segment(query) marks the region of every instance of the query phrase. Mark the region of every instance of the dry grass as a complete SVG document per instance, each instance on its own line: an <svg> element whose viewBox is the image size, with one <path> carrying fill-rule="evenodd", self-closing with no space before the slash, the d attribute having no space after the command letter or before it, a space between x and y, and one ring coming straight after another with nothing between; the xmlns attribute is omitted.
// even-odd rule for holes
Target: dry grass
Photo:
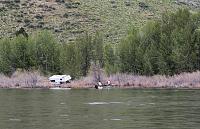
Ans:
<svg viewBox="0 0 200 129"><path fill-rule="evenodd" d="M159 75L151 76L142 76L123 74L116 74L109 77L109 78L114 85L122 87L133 87L152 88L200 88L200 73L198 70L197 72L189 73L182 73L178 75L170 76Z"/></svg>
<svg viewBox="0 0 200 129"><path fill-rule="evenodd" d="M46 77L45 77L40 74L40 72L36 71L16 71L11 77L7 77L7 76L1 74L0 77L0 87L5 88L35 88L39 87L42 88L50 87L51 85Z"/></svg>
<svg viewBox="0 0 200 129"><path fill-rule="evenodd" d="M113 87L128 88L200 88L200 71L196 71L198 72L188 73L182 73L178 75L170 76L159 75L151 76L142 76L127 74L120 74L120 73L109 76L109 77L104 74L100 74L102 75L102 80L101 78L102 83L106 85L108 79L109 80L110 80ZM83 88L94 87L95 84L97 84L97 82L94 82L94 76L90 76L92 75L89 76L84 78L82 78L79 80L72 82L70 85L75 88Z"/></svg>
<svg viewBox="0 0 200 129"><path fill-rule="evenodd" d="M70 83L61 85L61 87L83 88L89 88L94 87L97 83L96 75L99 74L100 80L105 86L107 82L109 80L110 80L113 87L128 88L200 88L200 71L195 72L191 73L182 73L178 75L170 76L159 75L151 76L142 76L127 74L120 74L120 73L112 75L108 77L102 70L100 73L97 73L93 72L86 77L83 77L77 80L74 80ZM40 72L36 71L17 71L10 77L8 77L2 74L0 74L0 88L48 88L53 86L48 80L48 78L42 75L41 74Z"/></svg>

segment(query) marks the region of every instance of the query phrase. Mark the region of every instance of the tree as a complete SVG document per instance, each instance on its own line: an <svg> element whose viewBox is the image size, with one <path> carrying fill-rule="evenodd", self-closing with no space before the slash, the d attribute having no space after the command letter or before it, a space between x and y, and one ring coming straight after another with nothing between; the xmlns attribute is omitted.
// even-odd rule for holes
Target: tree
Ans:
<svg viewBox="0 0 200 129"><path fill-rule="evenodd" d="M139 36L138 31L137 29L133 28L129 33L125 40L122 41L119 45L118 50L120 65L120 71L123 72L133 73L137 73L137 74L141 72L141 59L140 54L141 54L140 44L140 40Z"/></svg>
<svg viewBox="0 0 200 129"><path fill-rule="evenodd" d="M91 65L92 53L92 37L87 34L85 36L80 38L76 41L77 43L76 42L76 47L77 51L79 51L81 56L80 60L81 64L81 72L83 76L86 76L88 72Z"/></svg>
<svg viewBox="0 0 200 129"><path fill-rule="evenodd" d="M35 40L34 39L35 49L35 54L37 63L37 67L44 72L49 72L58 73L60 70L60 61L59 57L60 57L59 45L55 40L55 39L50 32L46 31L42 31L33 36Z"/></svg>
<svg viewBox="0 0 200 129"><path fill-rule="evenodd" d="M104 47L104 55L103 53L104 57L104 67L107 74L109 75L113 73L116 73L117 71L117 63L116 65L117 61L116 63L117 58L114 52L114 50L111 44L106 44Z"/></svg>
<svg viewBox="0 0 200 129"><path fill-rule="evenodd" d="M0 51L1 49L0 54L0 72L8 75L11 75L13 71L12 62L12 54L11 47L11 43L10 39L0 39Z"/></svg>
<svg viewBox="0 0 200 129"><path fill-rule="evenodd" d="M93 61L95 65L100 65L98 66L103 67L104 64L103 59L103 40L102 35L101 35L98 33L97 32L92 41L92 61Z"/></svg>
<svg viewBox="0 0 200 129"><path fill-rule="evenodd" d="M199 69L199 38L198 29L200 25L200 13L194 13L196 14L191 13L186 9L181 9L174 13L168 13L163 15L162 20L156 21L152 21L148 22L145 26L138 30L134 29L131 30L128 35L119 45L119 50L120 68L121 72L125 72L132 73L149 75L160 74L164 74L171 75L176 74L182 72L188 72L193 71Z"/></svg>
<svg viewBox="0 0 200 129"><path fill-rule="evenodd" d="M61 61L61 73L65 73L70 74L73 78L78 77L80 77L82 75L81 70L81 56L80 52L77 47L76 43L72 43L70 44L64 44L61 50L60 63Z"/></svg>
<svg viewBox="0 0 200 129"><path fill-rule="evenodd" d="M22 36L19 36L17 37L12 40L12 58L13 66L16 70L17 68L26 69L30 69L28 68L32 67L32 65L30 61L30 54L28 48L29 46L27 38L26 38Z"/></svg>

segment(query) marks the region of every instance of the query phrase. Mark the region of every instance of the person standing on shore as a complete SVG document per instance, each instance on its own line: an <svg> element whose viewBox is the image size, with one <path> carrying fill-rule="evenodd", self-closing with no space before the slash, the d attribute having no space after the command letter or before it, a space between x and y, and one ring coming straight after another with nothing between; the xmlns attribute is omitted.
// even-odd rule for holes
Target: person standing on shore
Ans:
<svg viewBox="0 0 200 129"><path fill-rule="evenodd" d="M107 82L108 87L109 86L111 85L111 81L109 79Z"/></svg>
<svg viewBox="0 0 200 129"><path fill-rule="evenodd" d="M98 85L98 86L102 86L102 84L99 80Z"/></svg>

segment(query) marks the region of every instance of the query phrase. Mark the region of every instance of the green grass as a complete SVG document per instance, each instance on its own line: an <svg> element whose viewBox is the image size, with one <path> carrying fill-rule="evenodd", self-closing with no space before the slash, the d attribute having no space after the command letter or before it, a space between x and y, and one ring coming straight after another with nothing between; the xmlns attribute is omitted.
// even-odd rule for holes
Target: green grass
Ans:
<svg viewBox="0 0 200 129"><path fill-rule="evenodd" d="M184 6L182 5L178 5L174 3L174 0L94 0L96 1L90 0L72 0L74 1L78 1L82 4L78 8L74 9L66 9L63 4L55 5L56 9L52 12L47 11L42 13L46 17L42 21L45 23L44 26L49 27L51 31L55 34L58 39L63 42L69 42L80 36L84 32L88 32L92 34L97 31L99 31L106 37L104 42L113 43L118 43L126 34L132 25L138 27L142 26L149 20L155 19L159 19L162 13L165 13L169 11L174 11ZM6 16L2 16L0 20L1 27L0 30L1 37L9 36L13 36L14 33L19 27L24 26L24 23L18 23L16 20L20 18L17 15L20 14L20 11L29 12L33 11L36 15L38 12L34 11L39 8L36 6L31 6L31 8L25 7L18 10L12 9L6 12ZM24 15L24 17L19 19L21 19L23 22L25 18L31 20L33 24L38 24L38 21L34 19L34 14L29 13ZM45 28L29 28L25 26L25 29L30 33L34 32L34 31L43 29ZM139 2L144 2L150 7L146 9L139 8ZM73 14L80 14L80 16L75 16L73 15L66 18L63 17L64 14L70 12ZM54 32L54 28L61 28L63 32ZM125 1L130 1L130 6L126 6ZM116 1L113 3L110 1Z"/></svg>
<svg viewBox="0 0 200 129"><path fill-rule="evenodd" d="M141 9L138 5L141 0L130 0L130 6L126 6L125 2L128 0L115 0L116 2L111 4L110 0L98 0L94 2L89 2L92 0L84 0L80 9L81 11L90 14L88 15L92 17L95 19L100 19L100 24L97 23L97 28L103 32L106 38L107 42L113 42L111 43L119 42L122 37L126 34L128 29L133 25L137 27L139 27L143 25L149 20L156 19L160 18L161 14L166 12L169 11L174 11L179 7L175 5L170 1L172 0L146 0L142 2L144 2L150 7L146 9ZM96 30L94 25L92 30ZM91 27L87 27L86 30L89 28Z"/></svg>

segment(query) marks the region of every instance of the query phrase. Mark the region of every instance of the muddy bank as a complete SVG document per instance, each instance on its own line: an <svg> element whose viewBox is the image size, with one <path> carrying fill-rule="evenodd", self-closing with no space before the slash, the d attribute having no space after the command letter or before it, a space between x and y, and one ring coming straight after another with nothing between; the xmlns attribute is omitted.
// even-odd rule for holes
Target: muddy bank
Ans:
<svg viewBox="0 0 200 129"><path fill-rule="evenodd" d="M103 85L107 85L107 81L110 80L111 84L111 87L116 88L134 88L138 89L139 88L147 88L151 89L153 88L157 89L162 88L171 89L176 88L181 89L183 88L200 89L200 73L198 70L197 72L189 73L182 73L178 75L170 76L161 75L149 76L142 76L127 74L116 74L109 76L107 76L103 74L100 76L100 81L101 81ZM26 72L19 72L19 71L14 73L11 77L8 77L4 75L0 75L0 88L41 88L46 89L51 88L56 86L52 84L48 81L48 77L43 76L40 72L34 71L29 72L25 71ZM93 88L97 84L96 79L94 76L90 75L90 76L79 78L81 79L71 81L71 83L59 85L64 88L68 87L76 89L83 88Z"/></svg>

